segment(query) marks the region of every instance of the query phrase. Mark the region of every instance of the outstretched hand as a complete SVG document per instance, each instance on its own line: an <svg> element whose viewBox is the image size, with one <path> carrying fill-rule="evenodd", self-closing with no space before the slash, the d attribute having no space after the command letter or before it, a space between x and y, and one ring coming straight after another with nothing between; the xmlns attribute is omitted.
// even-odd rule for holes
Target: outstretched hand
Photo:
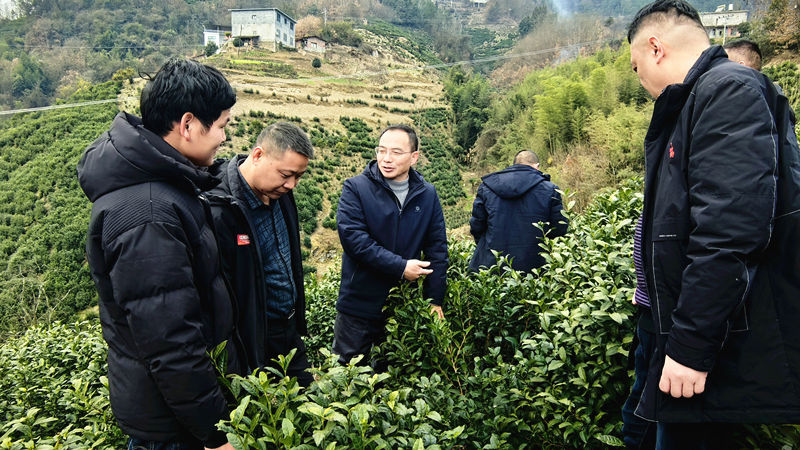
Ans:
<svg viewBox="0 0 800 450"><path fill-rule="evenodd" d="M437 319L444 319L444 316L443 311L441 306L432 304L430 305L431 309L431 313L432 315L436 315Z"/></svg>
<svg viewBox="0 0 800 450"><path fill-rule="evenodd" d="M689 398L696 394L702 394L704 391L706 379L708 372L702 372L692 369L681 364L666 356L659 384L659 389L663 392L670 395L675 398Z"/></svg>
<svg viewBox="0 0 800 450"><path fill-rule="evenodd" d="M429 261L422 261L415 259L409 259L406 264L406 266L403 275L404 278L409 281L413 281L417 280L420 276L429 274L433 272L433 270L425 268L431 265Z"/></svg>

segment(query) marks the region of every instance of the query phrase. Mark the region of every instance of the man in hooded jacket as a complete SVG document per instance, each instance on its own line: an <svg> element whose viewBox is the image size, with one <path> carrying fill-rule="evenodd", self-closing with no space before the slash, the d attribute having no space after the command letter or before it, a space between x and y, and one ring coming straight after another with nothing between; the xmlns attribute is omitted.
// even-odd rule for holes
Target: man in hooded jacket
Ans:
<svg viewBox="0 0 800 450"><path fill-rule="evenodd" d="M228 371L241 373L239 362L242 347L235 330L235 309L221 272L218 250L206 207L197 194L219 182L202 168L210 165L219 146L226 138L224 129L236 99L233 89L218 70L188 60L174 59L167 62L141 92L142 119L121 111L108 130L87 148L78 165L78 178L83 191L93 204L86 245L89 266L99 294L99 309L104 338L108 345L108 372L111 407L121 429L130 436L129 448L172 449L233 448L215 423L230 416L212 361L206 353L227 341Z"/></svg>
<svg viewBox="0 0 800 450"><path fill-rule="evenodd" d="M568 221L562 214L562 199L557 191L558 187L549 181L550 177L539 170L539 158L533 151L523 150L516 155L512 166L500 171L482 177L483 182L479 188L473 206L472 216L470 220L470 231L477 244L469 268L473 271L478 271L480 267L489 267L496 264L496 258L492 251L497 251L512 258L511 265L514 270L527 272L544 264L544 260L539 254L540 250L539 245L545 233L550 237L562 236L567 232ZM541 222L545 223L541 229L535 225Z"/></svg>

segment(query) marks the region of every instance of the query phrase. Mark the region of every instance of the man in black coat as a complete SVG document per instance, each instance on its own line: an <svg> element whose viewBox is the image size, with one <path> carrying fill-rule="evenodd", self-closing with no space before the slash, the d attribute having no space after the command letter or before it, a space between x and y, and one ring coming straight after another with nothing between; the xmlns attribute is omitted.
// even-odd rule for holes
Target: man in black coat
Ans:
<svg viewBox="0 0 800 450"><path fill-rule="evenodd" d="M800 270L800 178L800 152L791 122L792 110L765 75L729 60L722 47L710 45L696 9L681 0L660 0L643 7L630 25L631 63L645 89L656 99L652 120L645 139L646 172L642 235L642 256L656 339L645 385L635 414L658 423L658 448L707 448L725 445L724 438L734 434L720 431L720 424L748 422L777 423L800 423L800 286L797 281Z"/></svg>
<svg viewBox="0 0 800 450"><path fill-rule="evenodd" d="M215 424L230 415L208 352L226 340L229 359L228 371L240 372L241 345L234 327L234 309L220 269L218 250L205 206L198 197L200 189L208 189L219 182L201 167L210 165L217 150L226 137L224 130L236 99L232 88L218 70L188 60L173 59L166 63L141 92L141 119L123 112L117 115L109 129L87 148L78 165L79 184L93 204L86 245L88 261L98 291L100 316L104 338L108 344L109 387L111 406L121 429L129 435L131 448L233 448Z"/></svg>
<svg viewBox="0 0 800 450"><path fill-rule="evenodd" d="M403 124L387 127L381 134L376 152L377 160L370 162L362 174L345 181L337 210L338 233L343 247L342 274L334 332L333 353L339 355L340 363L346 363L358 355L368 355L372 346L384 340L385 317L383 307L390 290L405 280L415 281L424 275L423 290L426 298L430 298L431 312L443 319L442 305L446 291L446 275L448 264L446 229L441 206L435 188L412 168L419 156L417 135L413 129ZM372 366L379 371L385 369L382 361L373 361ZM427 261L419 260L423 252Z"/></svg>
<svg viewBox="0 0 800 450"><path fill-rule="evenodd" d="M297 349L287 369L287 375L297 377L300 385L307 386L314 380L306 369L310 368L301 334L306 334L305 299L297 208L291 191L305 172L309 161L313 156L313 148L307 136L298 126L285 122L276 122L262 131L249 155L239 155L228 161L220 161L211 168L211 173L220 177L222 182L206 194L210 204L223 262L223 271L233 288L239 312L238 331L244 342L248 371L269 366L279 368L273 360Z"/></svg>
<svg viewBox="0 0 800 450"><path fill-rule="evenodd" d="M500 171L482 177L483 182L479 188L473 206L469 229L477 244L469 268L473 271L478 271L480 267L490 267L496 264L496 259L492 251L497 251L512 258L511 266L515 270L527 272L544 264L544 260L539 254L539 245L545 232L549 237L563 236L567 230L568 222L561 212L563 208L561 196L557 191L558 187L549 181L550 177L539 171L539 158L533 151L523 150L516 155L512 166ZM541 222L545 223L542 229L535 226Z"/></svg>

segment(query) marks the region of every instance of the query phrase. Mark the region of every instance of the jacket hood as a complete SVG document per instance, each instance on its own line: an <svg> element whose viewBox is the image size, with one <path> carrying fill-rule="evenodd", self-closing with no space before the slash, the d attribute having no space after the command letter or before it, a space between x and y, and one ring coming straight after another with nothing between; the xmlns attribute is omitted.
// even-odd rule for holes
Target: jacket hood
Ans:
<svg viewBox="0 0 800 450"><path fill-rule="evenodd" d="M162 181L184 184L189 188L205 190L217 184L218 180L205 170L194 165L184 156L160 137L143 127L140 118L121 111L114 119L109 130L104 133L87 148L77 166L79 184L91 202L105 194L124 187L147 182Z"/></svg>
<svg viewBox="0 0 800 450"><path fill-rule="evenodd" d="M388 184L381 173L376 160L371 160L362 173L370 179L379 184L383 185L388 189L390 189ZM409 191L413 185L426 183L423 176L413 168L409 168Z"/></svg>
<svg viewBox="0 0 800 450"><path fill-rule="evenodd" d="M520 197L540 183L551 180L549 176L530 166L521 164L515 164L503 170L486 175L482 179L485 186L501 198L508 199Z"/></svg>
<svg viewBox="0 0 800 450"><path fill-rule="evenodd" d="M240 189L241 180L238 174L238 166L249 156L246 154L238 154L229 159L217 159L208 169L209 174L219 179L220 183L207 192L211 198L216 197L230 197Z"/></svg>

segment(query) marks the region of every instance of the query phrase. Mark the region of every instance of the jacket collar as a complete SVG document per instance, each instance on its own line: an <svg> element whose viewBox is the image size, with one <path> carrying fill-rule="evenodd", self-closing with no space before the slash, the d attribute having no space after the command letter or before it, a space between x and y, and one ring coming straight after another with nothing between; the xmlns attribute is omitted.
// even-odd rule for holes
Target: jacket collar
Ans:
<svg viewBox="0 0 800 450"><path fill-rule="evenodd" d="M391 189L381 173L376 160L371 160L362 173L374 182L390 190ZM424 185L424 177L412 167L409 170L409 194Z"/></svg>

